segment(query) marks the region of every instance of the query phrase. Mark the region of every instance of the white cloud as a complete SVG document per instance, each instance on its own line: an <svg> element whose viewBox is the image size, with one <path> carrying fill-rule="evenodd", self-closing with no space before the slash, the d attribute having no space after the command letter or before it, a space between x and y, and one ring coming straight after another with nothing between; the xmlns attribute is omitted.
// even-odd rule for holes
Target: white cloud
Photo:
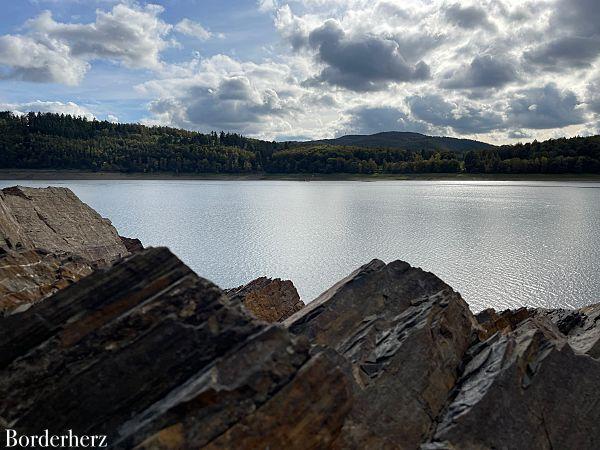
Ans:
<svg viewBox="0 0 600 450"><path fill-rule="evenodd" d="M179 22L175 26L175 31L185 35L194 37L200 40L207 40L212 37L212 33L206 29L199 23L192 21L187 18L185 18Z"/></svg>
<svg viewBox="0 0 600 450"><path fill-rule="evenodd" d="M0 36L0 77L11 78L37 82L54 82L72 85L79 83L90 67L89 62L99 58L119 63L129 68L138 68L159 69L162 65L160 54L170 43L165 39L172 27L158 18L164 9L157 5L148 5L141 7L133 4L116 4L110 12L97 11L95 22L86 24L56 22L49 11L45 11L35 18L26 22L25 27L26 34Z"/></svg>

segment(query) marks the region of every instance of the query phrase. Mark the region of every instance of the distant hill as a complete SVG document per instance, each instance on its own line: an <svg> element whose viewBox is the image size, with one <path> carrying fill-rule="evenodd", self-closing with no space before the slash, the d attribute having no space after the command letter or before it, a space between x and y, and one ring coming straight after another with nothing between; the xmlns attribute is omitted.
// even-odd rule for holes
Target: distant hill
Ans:
<svg viewBox="0 0 600 450"><path fill-rule="evenodd" d="M337 138L303 142L295 142L294 145L301 146L320 144L374 148L399 148L410 151L431 150L446 150L461 153L473 150L483 150L497 148L490 144L474 140L453 138L449 137L438 137L409 132L393 132L383 132L371 135L348 135Z"/></svg>

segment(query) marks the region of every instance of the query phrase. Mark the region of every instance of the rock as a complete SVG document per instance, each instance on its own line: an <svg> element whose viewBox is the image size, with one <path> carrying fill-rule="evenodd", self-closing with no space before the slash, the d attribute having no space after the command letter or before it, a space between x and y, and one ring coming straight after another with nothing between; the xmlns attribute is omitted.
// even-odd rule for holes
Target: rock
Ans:
<svg viewBox="0 0 600 450"><path fill-rule="evenodd" d="M38 188L12 187L0 190L0 315L21 311L92 272L97 267L103 267L130 253L110 222L78 199L69 189L51 187L42 189ZM128 240L128 245L134 249L137 240Z"/></svg>
<svg viewBox="0 0 600 450"><path fill-rule="evenodd" d="M120 236L121 241L129 253L133 254L138 252L144 250L144 247L140 240L136 238L131 238Z"/></svg>
<svg viewBox="0 0 600 450"><path fill-rule="evenodd" d="M332 348L349 361L354 381L353 392L353 407L333 448L347 449L356 448L382 449L386 448L415 449L426 438L457 379L463 356L470 343L475 320L462 298L436 276L399 261L387 264L375 259L335 285L284 322L291 332L305 336L318 347Z"/></svg>
<svg viewBox="0 0 600 450"><path fill-rule="evenodd" d="M95 272L26 311L0 320L0 423L9 424L21 434L36 434L48 428L53 435L72 429L75 434L107 434L112 448L230 448L241 443L244 448L325 448L337 438L351 405L350 384L334 352L309 353L310 347L305 338L293 336L283 327L255 320L239 305L232 304L218 287L196 275L167 250L151 248Z"/></svg>
<svg viewBox="0 0 600 450"><path fill-rule="evenodd" d="M281 322L304 307L304 303L300 299L299 295L295 287L291 281L278 279L273 280L265 277L261 277L245 285L232 289L226 291L230 301L243 303L247 310L251 312L256 318L269 322Z"/></svg>
<svg viewBox="0 0 600 450"><path fill-rule="evenodd" d="M110 221L101 217L97 212L81 201L68 188L49 187L45 189L21 187L17 186L0 190L0 246L9 249L41 249L53 253L69 253L80 257L89 262L100 265L107 265L120 258L129 254Z"/></svg>
<svg viewBox="0 0 600 450"><path fill-rule="evenodd" d="M93 271L92 266L81 258L70 254L54 254L45 252L41 250L24 250L18 251L1 249L0 254L0 316L13 312L21 312L35 303L49 296L88 275Z"/></svg>
<svg viewBox="0 0 600 450"><path fill-rule="evenodd" d="M524 320L512 331L496 334L468 350L465 369L452 394L450 403L440 418L431 443L423 446L424 449L456 449L460 448L479 449L596 449L600 440L600 429L597 424L600 419L600 394L597 388L597 381L600 376L600 361L574 350L550 318L539 315Z"/></svg>
<svg viewBox="0 0 600 450"><path fill-rule="evenodd" d="M533 311L526 308L520 308L516 310L506 310L499 313L490 308L483 311L476 315L476 320L480 326L478 334L481 340L485 340L497 332L509 332L514 330L520 323L533 315Z"/></svg>

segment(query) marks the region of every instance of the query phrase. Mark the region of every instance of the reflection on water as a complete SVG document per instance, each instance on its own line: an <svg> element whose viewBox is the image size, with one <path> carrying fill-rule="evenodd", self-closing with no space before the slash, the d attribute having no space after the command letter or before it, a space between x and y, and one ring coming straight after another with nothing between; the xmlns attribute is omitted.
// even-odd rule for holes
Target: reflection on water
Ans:
<svg viewBox="0 0 600 450"><path fill-rule="evenodd" d="M446 182L440 181L336 182L252 181L84 181L18 182L30 186L62 185L70 187L79 197L112 221L121 234L140 238L145 245L166 245L198 273L225 288L238 285L263 275L293 279L304 300L308 302L336 281L373 257L388 261L402 259L435 273L459 291L475 310L487 307L503 308L519 306L573 307L600 301L600 183L522 182ZM2 187L16 184L12 181L2 181Z"/></svg>

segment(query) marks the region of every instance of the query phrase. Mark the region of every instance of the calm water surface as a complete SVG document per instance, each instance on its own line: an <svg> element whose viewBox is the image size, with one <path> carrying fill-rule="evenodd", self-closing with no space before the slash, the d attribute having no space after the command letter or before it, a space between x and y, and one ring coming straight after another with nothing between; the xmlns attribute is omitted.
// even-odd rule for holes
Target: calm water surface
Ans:
<svg viewBox="0 0 600 450"><path fill-rule="evenodd" d="M574 307L600 301L600 183L532 182L474 182L418 181L359 182L230 181L0 181L2 187L17 184L32 186L60 185L69 187L84 201L110 219L122 235L139 237L146 246L166 245L199 274L224 287L236 286L262 275L292 279L307 302L354 269L374 258L390 261L400 259L435 273L461 293L475 311L488 307L503 308L521 306Z"/></svg>

